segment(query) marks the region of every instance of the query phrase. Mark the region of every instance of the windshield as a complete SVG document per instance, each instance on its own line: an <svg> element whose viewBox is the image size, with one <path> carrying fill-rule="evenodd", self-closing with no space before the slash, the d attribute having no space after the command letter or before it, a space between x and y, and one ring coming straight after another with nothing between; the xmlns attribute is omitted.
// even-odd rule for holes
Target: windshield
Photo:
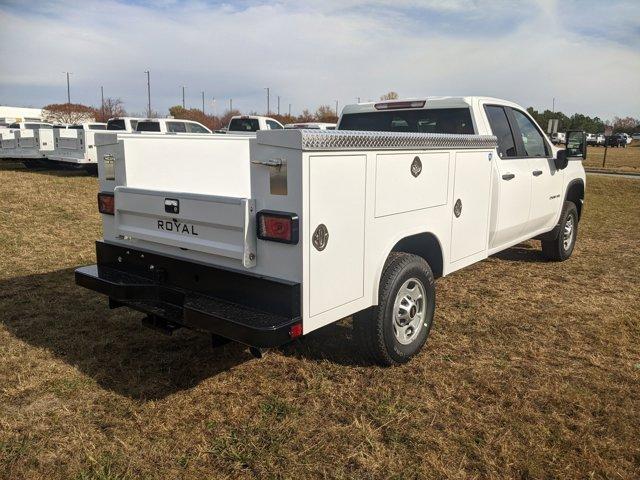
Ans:
<svg viewBox="0 0 640 480"><path fill-rule="evenodd" d="M125 120L123 119L112 119L107 122L107 130L126 130Z"/></svg>
<svg viewBox="0 0 640 480"><path fill-rule="evenodd" d="M469 108L446 108L444 109L426 109L371 112L344 114L338 127L339 130L379 131L400 132L437 133L462 134L475 134Z"/></svg>
<svg viewBox="0 0 640 480"><path fill-rule="evenodd" d="M233 131L254 132L260 130L258 119L250 118L233 118L230 123L228 130Z"/></svg>

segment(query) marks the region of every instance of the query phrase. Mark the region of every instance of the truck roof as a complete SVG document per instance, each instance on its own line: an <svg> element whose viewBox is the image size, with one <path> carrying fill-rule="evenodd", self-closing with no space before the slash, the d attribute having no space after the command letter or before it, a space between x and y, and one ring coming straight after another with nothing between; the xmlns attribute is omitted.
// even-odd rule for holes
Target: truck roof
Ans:
<svg viewBox="0 0 640 480"><path fill-rule="evenodd" d="M408 98L353 104L346 105L342 110L342 114L364 113L367 112L386 111L383 109L376 108L376 105L397 103L424 102L423 107L406 107L411 109L454 108L467 108L471 106L475 100L488 101L520 108L517 104L506 100L492 97L476 96L433 96L429 97L420 97Z"/></svg>

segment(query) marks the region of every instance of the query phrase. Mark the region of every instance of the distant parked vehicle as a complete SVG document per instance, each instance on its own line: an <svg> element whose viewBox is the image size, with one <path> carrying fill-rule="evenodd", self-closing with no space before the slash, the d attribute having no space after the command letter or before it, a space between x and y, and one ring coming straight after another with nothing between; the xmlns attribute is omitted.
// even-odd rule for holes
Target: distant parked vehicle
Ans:
<svg viewBox="0 0 640 480"><path fill-rule="evenodd" d="M213 132L203 125L201 123L189 120L171 119L161 119L155 118L140 120L137 125L136 131L141 132L175 133L191 133L210 134Z"/></svg>
<svg viewBox="0 0 640 480"><path fill-rule="evenodd" d="M606 145L610 147L614 147L618 148L619 147L626 148L627 144L627 139L625 135L626 134L622 134L618 133L619 134L614 134L608 137L606 143Z"/></svg>
<svg viewBox="0 0 640 480"><path fill-rule="evenodd" d="M129 117L115 117L108 120L106 130L111 131L122 131L131 132L136 131L137 123L143 119L139 118Z"/></svg>
<svg viewBox="0 0 640 480"><path fill-rule="evenodd" d="M631 135L632 140L640 140L640 132L636 132Z"/></svg>
<svg viewBox="0 0 640 480"><path fill-rule="evenodd" d="M304 123L297 123L287 124L283 127L286 129L310 129L331 130L336 130L336 123L316 122L306 122Z"/></svg>
<svg viewBox="0 0 640 480"><path fill-rule="evenodd" d="M273 118L260 116L241 115L243 116L235 116L231 118L228 126L227 133L240 134L253 134L257 131L264 130L278 130L284 128L282 124Z"/></svg>
<svg viewBox="0 0 640 480"><path fill-rule="evenodd" d="M596 146L597 144L597 136L596 134L588 133L586 135L586 141L588 146Z"/></svg>
<svg viewBox="0 0 640 480"><path fill-rule="evenodd" d="M606 140L606 138L604 134L597 134L596 137L596 146L605 146Z"/></svg>
<svg viewBox="0 0 640 480"><path fill-rule="evenodd" d="M557 144L562 144L566 142L566 136L564 132L557 132L552 134L550 138L551 138L552 143Z"/></svg>

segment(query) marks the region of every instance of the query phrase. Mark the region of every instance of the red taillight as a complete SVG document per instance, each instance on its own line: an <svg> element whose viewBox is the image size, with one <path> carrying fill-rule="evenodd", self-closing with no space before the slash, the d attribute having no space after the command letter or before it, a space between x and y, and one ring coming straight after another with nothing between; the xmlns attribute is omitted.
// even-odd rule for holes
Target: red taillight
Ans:
<svg viewBox="0 0 640 480"><path fill-rule="evenodd" d="M417 108L423 108L426 102L424 99L420 101L409 101L387 102L377 103L374 105L375 109L380 110L400 109Z"/></svg>
<svg viewBox="0 0 640 480"><path fill-rule="evenodd" d="M291 213L267 210L263 210L257 213L257 224L258 228L257 235L259 239L272 241L291 244L297 244L299 237L298 215Z"/></svg>
<svg viewBox="0 0 640 480"><path fill-rule="evenodd" d="M291 340L299 337L303 335L303 330L302 323L296 323L290 327L290 332L289 332Z"/></svg>
<svg viewBox="0 0 640 480"><path fill-rule="evenodd" d="M105 214L114 215L115 206L114 195L113 193L98 193L98 205L100 213Z"/></svg>

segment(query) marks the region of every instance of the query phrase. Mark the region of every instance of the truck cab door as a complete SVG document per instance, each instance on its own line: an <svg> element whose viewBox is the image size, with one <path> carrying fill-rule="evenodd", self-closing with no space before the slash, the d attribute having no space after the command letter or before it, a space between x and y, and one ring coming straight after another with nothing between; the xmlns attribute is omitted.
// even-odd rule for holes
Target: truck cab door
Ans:
<svg viewBox="0 0 640 480"><path fill-rule="evenodd" d="M531 200L531 174L528 159L519 156L515 137L507 108L499 105L485 105L485 110L492 133L498 138L498 157L494 171L493 186L494 198L493 203L489 244L490 249L504 245L516 240L523 234L529 219L529 212Z"/></svg>
<svg viewBox="0 0 640 480"><path fill-rule="evenodd" d="M523 111L511 109L522 142L521 147L528 160L531 179L531 205L528 223L525 232L535 233L539 230L552 227L560 210L563 199L562 193L563 183L563 172L555 167L552 150L541 131L531 119Z"/></svg>

